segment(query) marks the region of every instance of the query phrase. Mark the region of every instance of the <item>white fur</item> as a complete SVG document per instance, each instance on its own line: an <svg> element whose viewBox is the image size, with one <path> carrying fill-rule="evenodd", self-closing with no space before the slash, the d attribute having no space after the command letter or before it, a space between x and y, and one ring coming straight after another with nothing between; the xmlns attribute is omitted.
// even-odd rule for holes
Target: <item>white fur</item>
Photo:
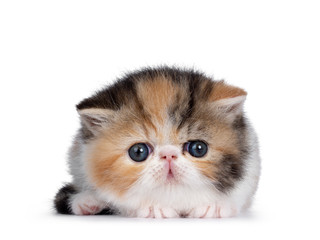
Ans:
<svg viewBox="0 0 320 240"><path fill-rule="evenodd" d="M214 104L210 103L212 106L214 111L218 114L226 121L232 122L236 116L243 112L244 103L246 98L246 95L242 95L237 97L229 98L224 98L213 102L213 103Z"/></svg>
<svg viewBox="0 0 320 240"><path fill-rule="evenodd" d="M76 215L92 215L98 213L102 210L107 206L106 202L102 200L98 197L96 196L95 192L89 191L83 191L72 196L70 204L71 206L72 212Z"/></svg>
<svg viewBox="0 0 320 240"><path fill-rule="evenodd" d="M74 197L70 203L75 214L82 213L74 206L89 198L86 194L92 193L98 207L105 205L111 205L117 208L122 215L134 217L177 217L181 214L191 217L228 217L233 216L239 213L244 209L250 206L251 200L256 190L260 173L260 159L256 134L250 126L248 132L251 149L250 154L245 161L246 166L246 171L243 177L228 194L224 194L215 189L210 181L206 179L181 153L174 162L174 172L180 184L171 184L166 182L165 163L157 157L160 150L161 146L156 147L153 152L154 157L147 160L147 165L138 181L129 189L123 197L119 198L107 189L95 189L90 182L86 172L85 161L85 151L86 145L82 143L79 137L76 137L73 145L70 151L70 169L74 179L73 184L79 189L84 192L85 198L81 194L76 197Z"/></svg>

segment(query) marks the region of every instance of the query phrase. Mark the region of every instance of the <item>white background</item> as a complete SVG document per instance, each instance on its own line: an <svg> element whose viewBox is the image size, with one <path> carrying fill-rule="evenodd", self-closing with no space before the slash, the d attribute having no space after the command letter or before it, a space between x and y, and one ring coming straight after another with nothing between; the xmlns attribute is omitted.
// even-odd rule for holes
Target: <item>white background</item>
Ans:
<svg viewBox="0 0 320 240"><path fill-rule="evenodd" d="M320 32L320 1L165 1L66 1L11 1L0 1L0 104L1 109L0 140L1 228L0 239L219 239L291 239L295 237L306 239L319 239L319 222L320 206L319 187L320 181L319 130ZM259 135L263 162L262 176L255 203L250 212L239 217L230 219L189 219L157 220L129 219L105 216L81 217L56 215L52 209L52 199L59 187L70 180L66 165L66 152L79 123L75 108L78 102L125 72L145 66L164 64L191 67L202 70L218 79L226 79L229 83L245 88L249 93L246 104L246 110Z"/></svg>

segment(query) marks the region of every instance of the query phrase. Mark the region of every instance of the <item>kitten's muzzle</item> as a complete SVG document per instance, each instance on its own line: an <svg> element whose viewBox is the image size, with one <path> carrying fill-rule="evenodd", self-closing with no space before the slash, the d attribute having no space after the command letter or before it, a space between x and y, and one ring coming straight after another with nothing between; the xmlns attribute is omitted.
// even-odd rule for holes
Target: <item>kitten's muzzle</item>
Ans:
<svg viewBox="0 0 320 240"><path fill-rule="evenodd" d="M172 181L175 181L176 170L175 169L174 164L173 162L178 158L180 153L180 149L175 146L169 145L165 145L160 148L159 154L160 160L165 160L164 169L165 169L166 181L172 183Z"/></svg>
<svg viewBox="0 0 320 240"><path fill-rule="evenodd" d="M162 147L161 148L159 152L159 156L161 160L165 160L170 162L177 159L179 155L179 149L176 147L171 145L167 145Z"/></svg>

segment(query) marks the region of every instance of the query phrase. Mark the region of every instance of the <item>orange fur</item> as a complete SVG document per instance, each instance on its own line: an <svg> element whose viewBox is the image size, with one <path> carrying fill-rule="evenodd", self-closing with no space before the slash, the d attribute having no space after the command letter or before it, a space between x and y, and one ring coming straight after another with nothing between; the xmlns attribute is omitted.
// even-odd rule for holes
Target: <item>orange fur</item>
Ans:
<svg viewBox="0 0 320 240"><path fill-rule="evenodd" d="M210 99L211 101L215 101L227 98L231 98L239 96L247 95L247 92L240 88L232 86L227 84L223 81L218 81L220 82L216 82L214 85L213 91L212 91Z"/></svg>
<svg viewBox="0 0 320 240"><path fill-rule="evenodd" d="M234 130L227 125L225 125L222 123L218 123L209 127L212 134L213 138L209 139L208 142L210 149L205 157L201 159L195 159L190 156L191 160L198 169L207 177L212 180L216 180L216 173L219 172L219 168L218 164L224 154L233 154L238 155L240 151L236 138L234 134ZM207 160L209 159L214 159L214 161Z"/></svg>
<svg viewBox="0 0 320 240"><path fill-rule="evenodd" d="M118 129L117 134L114 134L108 129L98 138L90 144L90 150L88 156L89 175L95 185L101 188L107 187L117 194L118 196L122 196L136 181L139 177L139 175L143 168L143 163L139 164L132 162L127 155L128 148L139 139L144 139L144 132L143 128L133 127L134 123L130 124L126 122L121 122L119 121L115 127Z"/></svg>
<svg viewBox="0 0 320 240"><path fill-rule="evenodd" d="M214 173L215 173L217 169L213 162L212 161L208 161L196 159L191 159L191 160L199 171L201 171L202 174L211 180L215 180L216 178Z"/></svg>
<svg viewBox="0 0 320 240"><path fill-rule="evenodd" d="M137 86L137 95L139 96L140 100L143 104L145 110L149 115L155 121L162 126L167 118L167 110L170 104L174 101L174 97L178 94L179 90L179 86L175 86L171 80L164 77L157 77L159 78L139 82Z"/></svg>
<svg viewBox="0 0 320 240"><path fill-rule="evenodd" d="M137 180L142 169L143 168L141 164L133 164L126 163L126 160L122 153L118 153L111 149L110 142L106 142L101 139L94 144L89 159L90 176L92 180L98 187L103 188L107 187L119 196L122 196L135 182Z"/></svg>

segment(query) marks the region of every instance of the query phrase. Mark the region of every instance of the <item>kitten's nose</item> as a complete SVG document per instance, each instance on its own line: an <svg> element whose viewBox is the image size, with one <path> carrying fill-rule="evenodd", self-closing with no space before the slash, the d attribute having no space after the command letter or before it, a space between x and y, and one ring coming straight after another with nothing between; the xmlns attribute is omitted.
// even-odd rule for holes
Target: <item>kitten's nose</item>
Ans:
<svg viewBox="0 0 320 240"><path fill-rule="evenodd" d="M168 145L161 147L161 148L159 152L160 159L170 161L177 159L179 154L179 148L169 145Z"/></svg>

